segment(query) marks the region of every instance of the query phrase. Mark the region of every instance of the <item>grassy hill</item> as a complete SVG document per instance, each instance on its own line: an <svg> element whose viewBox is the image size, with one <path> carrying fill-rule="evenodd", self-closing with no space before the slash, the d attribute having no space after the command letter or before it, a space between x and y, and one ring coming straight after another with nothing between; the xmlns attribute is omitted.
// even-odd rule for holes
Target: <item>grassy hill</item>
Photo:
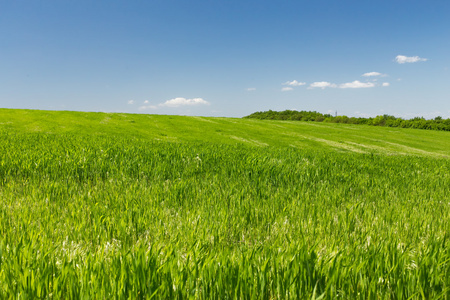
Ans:
<svg viewBox="0 0 450 300"><path fill-rule="evenodd" d="M132 137L140 139L177 142L203 142L225 144L234 144L238 143L262 147L269 146L282 147L289 146L302 149L347 151L365 153L407 154L450 157L450 132L442 132L396 128L387 128L346 124L286 121L275 121L248 119L156 115L112 113L96 113L61 111L18 110L0 109L0 130L21 133L51 133L55 134L64 133Z"/></svg>
<svg viewBox="0 0 450 300"><path fill-rule="evenodd" d="M0 109L0 299L233 299L443 299L450 298L450 134L445 132L352 125L242 119L20 110Z"/></svg>

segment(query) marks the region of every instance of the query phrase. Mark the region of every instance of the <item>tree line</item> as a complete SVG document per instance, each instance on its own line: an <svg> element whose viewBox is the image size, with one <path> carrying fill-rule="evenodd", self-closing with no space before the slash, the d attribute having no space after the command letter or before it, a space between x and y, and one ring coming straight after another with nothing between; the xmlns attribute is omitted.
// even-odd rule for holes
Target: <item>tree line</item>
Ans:
<svg viewBox="0 0 450 300"><path fill-rule="evenodd" d="M319 122L337 123L356 124L362 124L376 126L411 128L433 130L450 131L450 119L445 119L439 116L433 119L426 119L422 117L417 117L410 119L405 119L386 114L368 118L358 117L337 116L333 116L330 114L324 114L314 111L298 111L294 110L276 111L269 110L269 111L256 112L244 117L245 118L276 120L310 121Z"/></svg>

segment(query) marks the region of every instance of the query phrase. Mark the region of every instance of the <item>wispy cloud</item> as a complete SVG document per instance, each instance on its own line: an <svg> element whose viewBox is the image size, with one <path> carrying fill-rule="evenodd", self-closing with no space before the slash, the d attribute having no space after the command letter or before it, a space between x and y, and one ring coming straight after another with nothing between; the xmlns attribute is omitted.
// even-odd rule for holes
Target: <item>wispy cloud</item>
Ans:
<svg viewBox="0 0 450 300"><path fill-rule="evenodd" d="M397 55L395 59L396 62L400 64L409 63L413 63L421 61L426 61L429 59L425 58L422 58L418 56L413 56L409 57L402 55Z"/></svg>
<svg viewBox="0 0 450 300"><path fill-rule="evenodd" d="M288 81L282 84L282 85L295 86L301 86L307 84L304 82L299 82L296 80L292 80L294 81Z"/></svg>
<svg viewBox="0 0 450 300"><path fill-rule="evenodd" d="M348 89L369 88L380 86L380 85L375 82L374 81L368 82L362 82L358 80L356 80L352 82L343 83L338 85L336 84L324 81L320 82L315 82L309 85L308 89L321 88L321 89L330 88ZM381 86L385 87L391 85L387 82L383 82Z"/></svg>
<svg viewBox="0 0 450 300"><path fill-rule="evenodd" d="M248 92L254 91L257 89L255 88L247 88L246 91L250 91Z"/></svg>
<svg viewBox="0 0 450 300"><path fill-rule="evenodd" d="M210 103L201 98L185 99L187 98L185 98L179 97L172 99L165 102L161 104L159 104L159 106L172 107L189 106L202 105L209 105Z"/></svg>
<svg viewBox="0 0 450 300"><path fill-rule="evenodd" d="M209 105L210 105L210 103L202 98L198 98L188 99L181 97L176 97L178 98L171 99L159 104L155 105L146 105L139 107L139 110L157 109L163 107L175 108L185 106ZM144 100L144 104L149 104L149 100L145 101Z"/></svg>
<svg viewBox="0 0 450 300"><path fill-rule="evenodd" d="M344 89L347 88L370 88L375 86L375 83L371 82L368 82L364 83L357 80L355 80L355 81L347 83L340 84L339 87L340 88Z"/></svg>
<svg viewBox="0 0 450 300"><path fill-rule="evenodd" d="M309 89L315 88L319 88L323 89L328 88L336 88L337 86L336 84L328 82L323 81L321 82L312 82L314 83L310 84Z"/></svg>
<svg viewBox="0 0 450 300"><path fill-rule="evenodd" d="M144 106L140 106L139 109L140 111L149 110L154 110L158 109L158 106L156 105L142 105Z"/></svg>
<svg viewBox="0 0 450 300"><path fill-rule="evenodd" d="M128 103L127 104L131 105L135 103L135 101L134 100L130 100L126 102Z"/></svg>
<svg viewBox="0 0 450 300"><path fill-rule="evenodd" d="M384 74L377 72L367 72L369 73L365 73L361 76L366 77L382 76L383 76L383 77L387 75L385 74Z"/></svg>
<svg viewBox="0 0 450 300"><path fill-rule="evenodd" d="M280 90L284 92L288 91L292 91L294 89L291 87L284 87Z"/></svg>

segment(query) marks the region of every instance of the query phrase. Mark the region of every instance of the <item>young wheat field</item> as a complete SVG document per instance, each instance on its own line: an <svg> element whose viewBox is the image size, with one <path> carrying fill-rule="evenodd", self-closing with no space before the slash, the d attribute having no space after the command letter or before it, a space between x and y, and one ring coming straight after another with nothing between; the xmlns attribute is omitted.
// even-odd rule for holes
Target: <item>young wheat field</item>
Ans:
<svg viewBox="0 0 450 300"><path fill-rule="evenodd" d="M0 299L365 299L450 299L450 132L443 132L356 125L244 119L13 110L0 109Z"/></svg>

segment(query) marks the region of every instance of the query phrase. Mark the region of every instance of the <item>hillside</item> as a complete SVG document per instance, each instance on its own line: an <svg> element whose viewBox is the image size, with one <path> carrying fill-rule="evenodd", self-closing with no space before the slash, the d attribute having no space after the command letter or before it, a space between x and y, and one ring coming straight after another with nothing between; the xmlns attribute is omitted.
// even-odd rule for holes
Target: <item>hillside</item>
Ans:
<svg viewBox="0 0 450 300"><path fill-rule="evenodd" d="M395 299L450 299L450 159L449 132L319 123L219 118L18 110L2 110L0 116L0 299Z"/></svg>
<svg viewBox="0 0 450 300"><path fill-rule="evenodd" d="M450 157L450 132L429 131L413 129L376 127L361 125L309 122L281 121L229 118L156 115L54 111L0 109L0 130L9 132L32 133L62 133L121 136L132 137L140 139L179 142L186 142L191 141L200 142L234 144L239 143L262 147L268 146L279 147L289 146L302 149L347 151L363 153L412 154L417 155Z"/></svg>

